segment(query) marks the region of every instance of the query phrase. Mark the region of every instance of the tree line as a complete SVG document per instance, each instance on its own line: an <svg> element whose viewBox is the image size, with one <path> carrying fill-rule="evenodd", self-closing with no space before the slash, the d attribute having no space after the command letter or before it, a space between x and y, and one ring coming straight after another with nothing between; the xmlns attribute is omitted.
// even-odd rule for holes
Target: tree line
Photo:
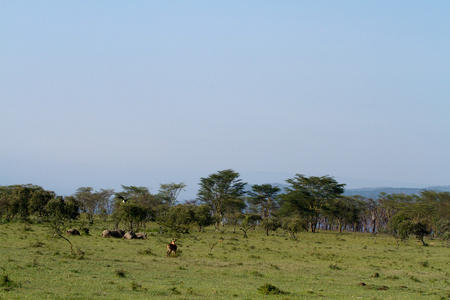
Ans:
<svg viewBox="0 0 450 300"><path fill-rule="evenodd" d="M194 226L201 230L206 226L214 225L218 230L223 226L241 230L247 237L247 232L257 227L262 228L266 235L279 229L289 233L293 238L301 231L329 230L392 234L399 241L414 235L425 245L424 237L429 236L450 240L450 193L425 190L419 195L389 194L381 193L377 199L358 196L343 196L345 184L338 183L332 176L307 176L300 174L286 180L287 187L283 189L270 184L252 185L248 190L247 183L242 180L239 173L231 169L226 169L200 179L199 188L196 199L181 204L177 202L177 197L186 186L184 183L161 184L158 193L152 194L147 187L122 186L122 191L116 192L112 189L101 189L97 191L90 187L79 187L73 195L64 197L35 185L0 186L0 218L3 223L18 220L33 220L44 222L54 215L69 221L77 218L80 212L87 214L87 221L92 224L95 216L106 221L109 216L114 222L117 229L121 223L130 230L138 229L150 221L158 222L163 230L169 230L181 233L188 233Z"/></svg>

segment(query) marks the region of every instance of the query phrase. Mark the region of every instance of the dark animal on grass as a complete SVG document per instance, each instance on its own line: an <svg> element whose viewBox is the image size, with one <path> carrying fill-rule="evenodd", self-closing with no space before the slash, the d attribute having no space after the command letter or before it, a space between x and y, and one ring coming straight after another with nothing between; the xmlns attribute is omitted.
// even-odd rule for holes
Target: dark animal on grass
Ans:
<svg viewBox="0 0 450 300"><path fill-rule="evenodd" d="M167 255L165 256L170 257L173 252L173 256L176 256L177 246L175 242L177 240L173 239L171 243L167 245Z"/></svg>
<svg viewBox="0 0 450 300"><path fill-rule="evenodd" d="M122 238L124 236L125 232L122 230L105 230L102 232L102 236L106 238L114 237L115 238Z"/></svg>
<svg viewBox="0 0 450 300"><path fill-rule="evenodd" d="M135 233L131 231L126 233L125 233L123 237L125 239L136 239L137 237Z"/></svg>
<svg viewBox="0 0 450 300"><path fill-rule="evenodd" d="M68 231L67 229L67 234L70 235L78 235L79 237L80 233L77 229L69 229Z"/></svg>
<svg viewBox="0 0 450 300"><path fill-rule="evenodd" d="M136 238L138 239L142 239L147 240L147 234L145 233L136 233Z"/></svg>

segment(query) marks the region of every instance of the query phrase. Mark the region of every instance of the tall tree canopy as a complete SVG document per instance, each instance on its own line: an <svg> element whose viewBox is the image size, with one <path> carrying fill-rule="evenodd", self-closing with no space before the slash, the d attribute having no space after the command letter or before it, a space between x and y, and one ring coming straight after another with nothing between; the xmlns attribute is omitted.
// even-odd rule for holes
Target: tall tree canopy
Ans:
<svg viewBox="0 0 450 300"><path fill-rule="evenodd" d="M315 232L316 227L323 211L324 206L329 204L330 202L343 194L345 184L339 184L333 177L325 176L317 177L315 176L307 177L301 174L296 174L294 178L288 179L285 181L290 185L287 189L286 187L287 193L283 195L283 204L285 213L297 213L307 218L312 232Z"/></svg>
<svg viewBox="0 0 450 300"><path fill-rule="evenodd" d="M116 221L116 227L121 220L125 220L129 225L131 229L133 224L138 224L144 220L154 220L158 206L162 203L162 200L152 195L147 187L128 186L122 185L123 191L116 194L116 204L114 210L113 217ZM125 204L122 199L127 199Z"/></svg>
<svg viewBox="0 0 450 300"><path fill-rule="evenodd" d="M276 198L281 189L277 186L273 186L270 184L263 184L261 185L253 185L252 190L248 193L250 197L248 199L249 204L254 208L255 212L259 213L263 218L268 217L273 214L273 213L277 207L277 200Z"/></svg>
<svg viewBox="0 0 450 300"><path fill-rule="evenodd" d="M170 206L176 205L175 204L177 199L182 190L183 191L187 184L181 183L176 184L178 183L171 182L173 183L165 184L160 184L159 195L165 203L166 203Z"/></svg>
<svg viewBox="0 0 450 300"><path fill-rule="evenodd" d="M82 205L82 210L88 214L89 218L89 222L92 223L94 214L99 213L102 208L105 209L110 205L110 199L113 194L113 189L100 189L100 191L96 191L91 187L81 187L76 190L74 196L78 202L79 201Z"/></svg>
<svg viewBox="0 0 450 300"><path fill-rule="evenodd" d="M243 197L245 194L244 188L246 184L239 178L240 174L231 169L227 169L218 172L201 179L199 184L200 188L197 195L200 201L210 205L214 215L221 219L228 209L238 210L242 210L245 206Z"/></svg>

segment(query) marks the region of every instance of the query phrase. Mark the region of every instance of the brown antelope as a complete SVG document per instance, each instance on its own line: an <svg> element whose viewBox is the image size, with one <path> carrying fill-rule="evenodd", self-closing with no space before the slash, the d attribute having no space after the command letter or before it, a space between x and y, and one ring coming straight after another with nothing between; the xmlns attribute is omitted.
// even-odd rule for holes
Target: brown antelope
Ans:
<svg viewBox="0 0 450 300"><path fill-rule="evenodd" d="M176 240L174 238L171 243L167 245L167 257L171 257L170 256L173 252L173 256L176 256L177 247L175 243Z"/></svg>

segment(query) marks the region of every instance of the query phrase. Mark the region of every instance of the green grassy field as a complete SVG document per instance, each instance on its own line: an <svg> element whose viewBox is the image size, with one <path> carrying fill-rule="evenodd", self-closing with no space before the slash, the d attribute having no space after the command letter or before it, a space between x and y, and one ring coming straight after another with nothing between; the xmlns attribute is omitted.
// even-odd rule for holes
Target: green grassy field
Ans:
<svg viewBox="0 0 450 300"><path fill-rule="evenodd" d="M244 239L241 233L228 228L225 232L218 232L211 229L182 236L176 240L180 250L176 258L166 258L166 246L173 236L149 232L148 240L130 240L102 238L101 233L105 226L98 223L91 227L89 235L70 237L75 249L79 248L84 254L71 255L69 244L64 240L51 238L46 227L42 225L26 225L22 223L0 224L0 299L144 299L148 298L201 299L308 299L318 298L341 299L450 299L450 248L440 240L427 240L431 245L425 248L412 239L398 247L393 237L367 234L326 232L300 233L295 241L280 233L266 237L261 231L250 232L249 238ZM264 295L258 291L264 284L271 284L283 293Z"/></svg>

